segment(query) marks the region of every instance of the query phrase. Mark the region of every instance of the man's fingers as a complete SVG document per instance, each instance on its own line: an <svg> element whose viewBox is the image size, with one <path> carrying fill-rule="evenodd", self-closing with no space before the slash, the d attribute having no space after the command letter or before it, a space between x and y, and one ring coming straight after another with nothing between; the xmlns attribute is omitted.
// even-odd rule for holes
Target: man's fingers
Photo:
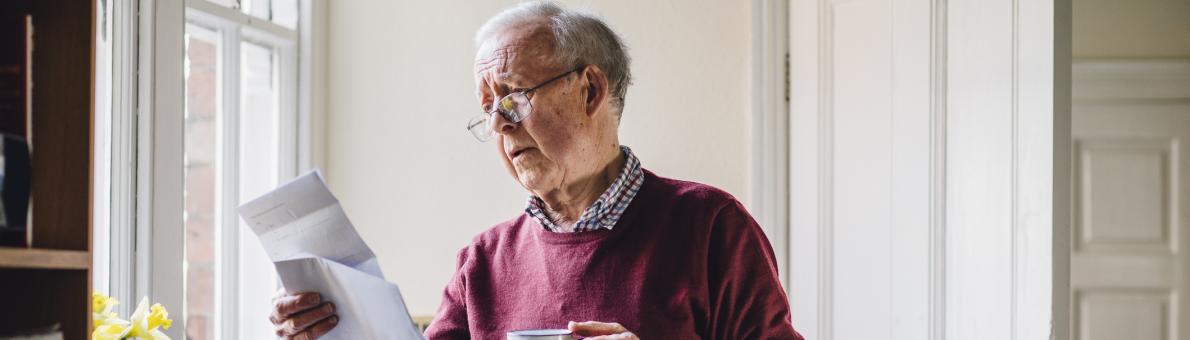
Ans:
<svg viewBox="0 0 1190 340"><path fill-rule="evenodd" d="M608 323L591 321L583 322L574 322L572 321L568 323L568 329L576 335L584 337L584 339L595 340L640 340L637 336L618 323Z"/></svg>
<svg viewBox="0 0 1190 340"><path fill-rule="evenodd" d="M311 292L286 295L275 298L273 312L270 316L270 321L277 324L283 321L292 315L319 305L321 301L321 294Z"/></svg>
<svg viewBox="0 0 1190 340"><path fill-rule="evenodd" d="M632 333L628 332L622 333L592 337L585 337L584 340L639 340L639 338Z"/></svg>
<svg viewBox="0 0 1190 340"><path fill-rule="evenodd" d="M330 317L334 314L334 307L332 303L328 302L316 307L291 316L278 325L278 331L284 335L295 335L302 332L315 323Z"/></svg>
<svg viewBox="0 0 1190 340"><path fill-rule="evenodd" d="M606 323L593 321L581 322L575 322L571 321L568 325L569 330L577 335L587 337L606 335L615 335L629 332L623 326L617 323Z"/></svg>
<svg viewBox="0 0 1190 340"><path fill-rule="evenodd" d="M286 337L286 339L301 340L314 340L324 335L336 326L339 320L337 316L331 316L320 321L304 331L292 337Z"/></svg>

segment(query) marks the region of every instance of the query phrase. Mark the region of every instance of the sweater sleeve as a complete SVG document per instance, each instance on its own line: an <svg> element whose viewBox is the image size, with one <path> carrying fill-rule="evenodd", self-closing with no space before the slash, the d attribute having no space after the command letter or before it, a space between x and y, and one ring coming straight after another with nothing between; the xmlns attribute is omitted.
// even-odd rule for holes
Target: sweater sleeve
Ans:
<svg viewBox="0 0 1190 340"><path fill-rule="evenodd" d="M470 333L468 325L468 316L466 308L466 268L468 264L469 252L473 246L468 246L458 252L456 270L444 289L442 301L435 317L427 328L424 335L428 340L449 339L470 339Z"/></svg>
<svg viewBox="0 0 1190 340"><path fill-rule="evenodd" d="M788 300L779 280L777 265L773 250L762 229L739 202L733 199L715 215L710 237L708 253L708 284L711 306L710 339L804 339L793 328Z"/></svg>

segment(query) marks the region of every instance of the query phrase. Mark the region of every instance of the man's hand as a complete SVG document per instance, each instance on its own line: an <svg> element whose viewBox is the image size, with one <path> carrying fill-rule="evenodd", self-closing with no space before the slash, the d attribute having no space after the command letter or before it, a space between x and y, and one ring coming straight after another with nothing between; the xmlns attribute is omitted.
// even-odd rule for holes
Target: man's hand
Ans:
<svg viewBox="0 0 1190 340"><path fill-rule="evenodd" d="M568 329L576 335L581 336L588 340L640 340L637 336L626 329L621 325L617 323L606 323L593 321L581 322L576 322L572 321L568 323Z"/></svg>
<svg viewBox="0 0 1190 340"><path fill-rule="evenodd" d="M330 331L338 323L338 318L334 313L334 305L329 302L322 302L319 293L311 292L292 294L287 294L282 290L273 299L273 310L268 319L274 324L277 336L284 339L311 340L316 339Z"/></svg>

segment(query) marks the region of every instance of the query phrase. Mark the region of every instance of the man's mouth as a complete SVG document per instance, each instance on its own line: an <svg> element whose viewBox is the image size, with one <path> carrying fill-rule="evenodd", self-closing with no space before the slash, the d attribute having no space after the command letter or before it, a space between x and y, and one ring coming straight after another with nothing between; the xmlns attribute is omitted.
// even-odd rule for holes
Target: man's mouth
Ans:
<svg viewBox="0 0 1190 340"><path fill-rule="evenodd" d="M529 147L524 147L526 148L521 148L513 150L514 151L510 153L510 159L514 159L520 155L533 148Z"/></svg>

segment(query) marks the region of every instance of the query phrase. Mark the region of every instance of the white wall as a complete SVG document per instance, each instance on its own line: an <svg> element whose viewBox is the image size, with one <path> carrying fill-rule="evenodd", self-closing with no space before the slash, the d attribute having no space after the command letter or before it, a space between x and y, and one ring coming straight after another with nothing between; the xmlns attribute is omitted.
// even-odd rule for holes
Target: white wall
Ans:
<svg viewBox="0 0 1190 340"><path fill-rule="evenodd" d="M477 112L472 74L473 33L488 17L516 1L351 1L329 1L328 34L326 150L327 179L363 236L376 251L387 277L401 286L413 315L433 315L440 300L441 290L454 269L455 255L475 234L522 211L527 193L503 170L493 143L478 144L464 128L465 121ZM618 0L597 2L575 1L601 15L622 35L631 51L635 84L629 88L621 132L622 143L631 146L645 167L665 176L698 181L723 188L747 204L750 197L750 74L750 1L642 1Z"/></svg>
<svg viewBox="0 0 1190 340"><path fill-rule="evenodd" d="M1074 0L1073 41L1073 53L1075 58L1190 58L1190 1L1180 0Z"/></svg>

